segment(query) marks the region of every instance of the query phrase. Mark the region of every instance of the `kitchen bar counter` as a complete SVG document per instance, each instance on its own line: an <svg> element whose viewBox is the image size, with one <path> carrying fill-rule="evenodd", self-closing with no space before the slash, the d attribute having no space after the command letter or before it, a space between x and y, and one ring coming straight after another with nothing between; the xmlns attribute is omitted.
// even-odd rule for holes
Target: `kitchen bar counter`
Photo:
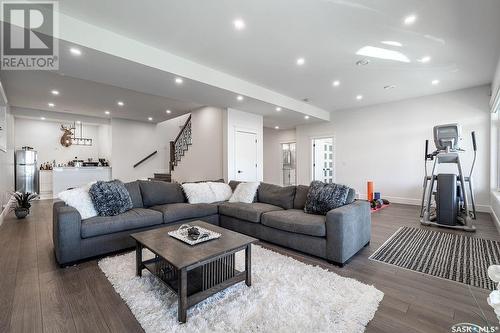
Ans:
<svg viewBox="0 0 500 333"><path fill-rule="evenodd" d="M57 194L67 189L82 186L94 181L109 181L112 177L112 171L111 167L55 167L52 171L52 179L53 197L57 197Z"/></svg>

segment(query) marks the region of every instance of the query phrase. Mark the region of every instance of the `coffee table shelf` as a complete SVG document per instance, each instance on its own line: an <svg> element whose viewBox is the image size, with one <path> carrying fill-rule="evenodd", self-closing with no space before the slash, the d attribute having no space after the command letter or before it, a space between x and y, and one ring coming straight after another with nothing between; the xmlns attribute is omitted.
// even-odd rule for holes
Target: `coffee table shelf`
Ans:
<svg viewBox="0 0 500 333"><path fill-rule="evenodd" d="M136 240L136 276L142 276L142 270L146 269L159 279L178 296L178 322L187 322L187 308L196 304L220 291L244 280L247 286L251 286L251 244L258 241L257 239L201 221L194 221L189 224L212 230L221 234L220 238L193 246L187 244L168 235L169 231L176 230L177 225L136 233L130 236ZM235 268L236 260L235 253L245 250L245 271L240 271ZM143 247L154 253L154 258L143 261L142 254Z"/></svg>

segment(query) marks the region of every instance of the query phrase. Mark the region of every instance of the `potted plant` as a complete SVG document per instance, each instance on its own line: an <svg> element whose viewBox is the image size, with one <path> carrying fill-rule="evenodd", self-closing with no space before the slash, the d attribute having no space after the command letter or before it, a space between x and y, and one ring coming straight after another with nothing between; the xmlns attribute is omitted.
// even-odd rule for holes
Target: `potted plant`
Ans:
<svg viewBox="0 0 500 333"><path fill-rule="evenodd" d="M22 219L26 217L29 213L30 211L31 203L29 203L38 197L37 193L32 193L28 192L24 193L16 192L12 194L15 199L15 205L13 208L15 214L18 219Z"/></svg>

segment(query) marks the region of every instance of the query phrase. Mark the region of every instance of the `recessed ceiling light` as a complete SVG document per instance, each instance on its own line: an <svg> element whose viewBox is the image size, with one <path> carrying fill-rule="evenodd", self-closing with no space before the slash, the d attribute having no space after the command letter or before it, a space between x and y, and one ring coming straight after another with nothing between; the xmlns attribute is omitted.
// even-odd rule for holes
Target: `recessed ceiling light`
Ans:
<svg viewBox="0 0 500 333"><path fill-rule="evenodd" d="M384 89L389 90L387 89L392 89L396 88L396 85L388 85L384 86Z"/></svg>
<svg viewBox="0 0 500 333"><path fill-rule="evenodd" d="M183 83L183 79L179 77L175 78L175 83L180 85L181 84Z"/></svg>
<svg viewBox="0 0 500 333"><path fill-rule="evenodd" d="M279 129L279 126L277 126L273 127L277 130Z"/></svg>
<svg viewBox="0 0 500 333"><path fill-rule="evenodd" d="M429 62L431 59L431 57L429 56L425 56L417 60L418 62L425 63Z"/></svg>
<svg viewBox="0 0 500 333"><path fill-rule="evenodd" d="M73 47L71 48L70 49L70 53L76 56L80 56L82 53L80 49Z"/></svg>
<svg viewBox="0 0 500 333"><path fill-rule="evenodd" d="M306 119L306 120L310 118L307 114L306 116L305 114L304 119Z"/></svg>
<svg viewBox="0 0 500 333"><path fill-rule="evenodd" d="M363 99L363 95L357 95L356 98L358 100L362 100Z"/></svg>
<svg viewBox="0 0 500 333"><path fill-rule="evenodd" d="M151 121L154 119L152 117L148 117L148 120Z"/></svg>
<svg viewBox="0 0 500 333"><path fill-rule="evenodd" d="M53 103L48 103L49 108L50 107L54 107L56 105Z"/></svg>
<svg viewBox="0 0 500 333"><path fill-rule="evenodd" d="M433 85L437 85L441 82L439 80L435 79L431 81L431 84Z"/></svg>
<svg viewBox="0 0 500 333"><path fill-rule="evenodd" d="M393 46L400 47L404 46L402 44L402 43L395 41L381 41L382 44Z"/></svg>
<svg viewBox="0 0 500 333"><path fill-rule="evenodd" d="M413 14L411 15L409 15L405 17L403 21L405 25L411 25L415 23L417 19L417 16Z"/></svg>
<svg viewBox="0 0 500 333"><path fill-rule="evenodd" d="M243 96L239 95L238 94L237 99L239 101L241 101L245 98Z"/></svg>
<svg viewBox="0 0 500 333"><path fill-rule="evenodd" d="M168 114L172 113L171 112L171 110L167 109L166 112Z"/></svg>
<svg viewBox="0 0 500 333"><path fill-rule="evenodd" d="M122 101L117 101L117 105L121 107L124 106L124 102Z"/></svg>
<svg viewBox="0 0 500 333"><path fill-rule="evenodd" d="M409 63L410 61L408 57L402 53L397 51L381 48L370 46L364 46L355 53L358 55L366 56L381 59L398 61L402 62Z"/></svg>
<svg viewBox="0 0 500 333"><path fill-rule="evenodd" d="M233 20L233 24L236 30L243 30L245 27L246 26L244 21L240 18Z"/></svg>
<svg viewBox="0 0 500 333"><path fill-rule="evenodd" d="M50 92L54 95L59 95L59 91L57 90L53 90Z"/></svg>
<svg viewBox="0 0 500 333"><path fill-rule="evenodd" d="M301 57L302 58L298 58L296 61L296 64L300 66L304 65L305 63L305 59Z"/></svg>
<svg viewBox="0 0 500 333"><path fill-rule="evenodd" d="M336 87L340 85L340 81L338 80L336 80L332 82L332 84L335 88Z"/></svg>
<svg viewBox="0 0 500 333"><path fill-rule="evenodd" d="M281 107L277 107L274 109L278 112L279 112L283 109Z"/></svg>
<svg viewBox="0 0 500 333"><path fill-rule="evenodd" d="M110 113L110 111L106 110L104 113L107 115L111 114Z"/></svg>
<svg viewBox="0 0 500 333"><path fill-rule="evenodd" d="M46 118L44 117L39 118L42 120L46 120Z"/></svg>

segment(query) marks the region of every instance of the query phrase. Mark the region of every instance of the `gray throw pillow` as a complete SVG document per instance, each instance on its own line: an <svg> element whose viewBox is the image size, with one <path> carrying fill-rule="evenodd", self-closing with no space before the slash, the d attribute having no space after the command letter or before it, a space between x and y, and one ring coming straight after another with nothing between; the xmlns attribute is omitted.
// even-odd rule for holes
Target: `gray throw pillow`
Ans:
<svg viewBox="0 0 500 333"><path fill-rule="evenodd" d="M99 216L114 216L125 212L133 208L132 200L130 195L124 184L119 180L107 181L109 182L101 181L97 182L90 187L89 194L96 210Z"/></svg>
<svg viewBox="0 0 500 333"><path fill-rule="evenodd" d="M326 215L331 210L343 206L346 202L349 191L349 187L343 185L332 183L325 183L318 181L313 181L310 185L304 210L306 213L322 215Z"/></svg>

